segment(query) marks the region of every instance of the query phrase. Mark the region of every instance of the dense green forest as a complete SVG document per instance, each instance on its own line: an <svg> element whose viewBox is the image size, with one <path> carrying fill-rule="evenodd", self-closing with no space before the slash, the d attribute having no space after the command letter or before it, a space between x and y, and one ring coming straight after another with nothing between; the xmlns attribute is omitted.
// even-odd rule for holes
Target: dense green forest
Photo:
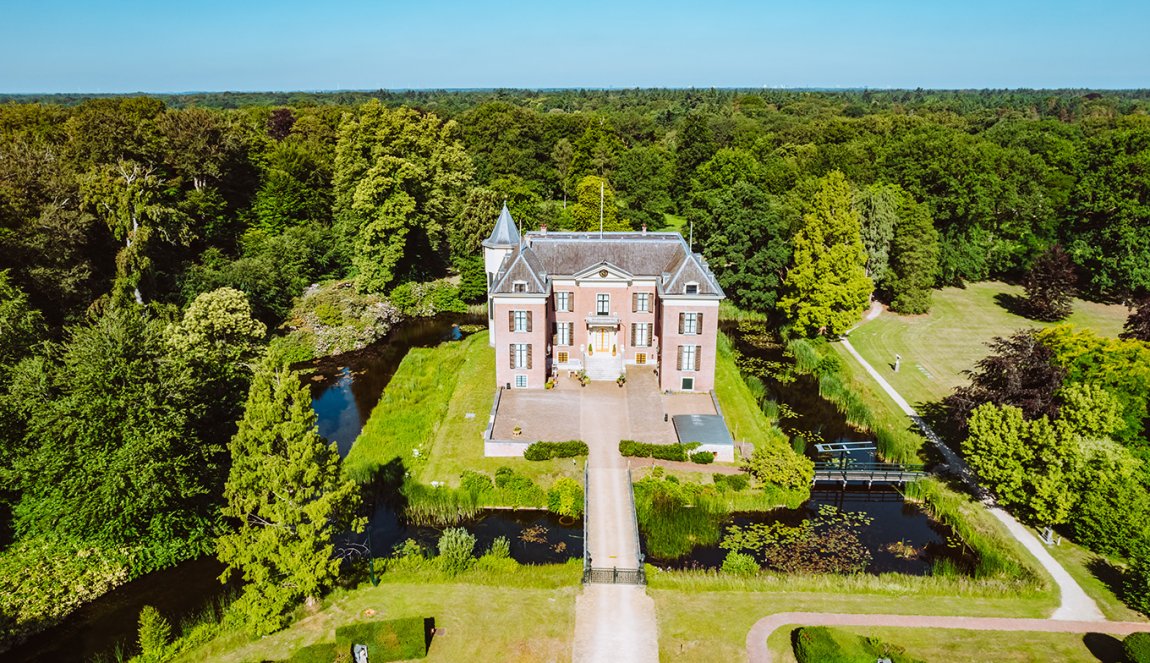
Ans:
<svg viewBox="0 0 1150 663"><path fill-rule="evenodd" d="M124 578L208 552L229 525L220 513L232 463L227 447L244 415L254 364L291 316L294 301L313 283L340 280L407 313L423 309L412 298L434 297L441 309L482 298L485 284L479 246L505 200L522 226L585 230L598 226L600 184L605 189L607 229L674 228L691 235L735 305L778 315L802 334L838 333L854 323L873 290L897 311L926 312L932 287L993 278L1022 279L1037 261L1065 260L1068 285L1090 299L1133 302L1150 288L1150 92L1029 91L515 90L78 97L7 97L0 102L0 505L4 523L0 575L11 578L39 563L48 583L84 585L71 604L52 594L0 602L0 636L35 627ZM418 285L457 275L448 290ZM259 384L268 384L277 369L264 365ZM1126 434L1143 433L1134 419Z"/></svg>

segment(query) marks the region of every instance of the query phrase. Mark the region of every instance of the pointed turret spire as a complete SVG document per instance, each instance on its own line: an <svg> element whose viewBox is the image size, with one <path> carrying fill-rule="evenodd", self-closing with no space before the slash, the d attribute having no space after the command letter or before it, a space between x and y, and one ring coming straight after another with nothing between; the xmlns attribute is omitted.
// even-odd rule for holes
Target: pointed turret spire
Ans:
<svg viewBox="0 0 1150 663"><path fill-rule="evenodd" d="M490 236L482 242L483 246L489 248L513 248L520 244L521 237L516 224L511 215L504 200L502 209Z"/></svg>

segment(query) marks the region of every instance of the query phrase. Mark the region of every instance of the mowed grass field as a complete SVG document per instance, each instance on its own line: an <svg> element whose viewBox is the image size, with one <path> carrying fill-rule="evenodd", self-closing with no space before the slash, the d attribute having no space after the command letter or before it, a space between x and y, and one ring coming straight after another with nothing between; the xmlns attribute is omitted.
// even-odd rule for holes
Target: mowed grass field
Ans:
<svg viewBox="0 0 1150 663"><path fill-rule="evenodd" d="M1048 327L1053 324L1034 321L1015 313L1024 294L1022 287L998 282L980 282L961 288L949 287L934 292L932 313L919 316L901 316L887 311L877 318L863 323L849 335L851 344L913 405L940 400L967 381L963 374L989 353L986 343L996 336L1008 336L1018 329ZM1073 314L1064 322L1115 338L1121 331L1128 314L1126 307L1088 302L1075 299ZM902 356L901 371L896 374L893 369L896 353Z"/></svg>

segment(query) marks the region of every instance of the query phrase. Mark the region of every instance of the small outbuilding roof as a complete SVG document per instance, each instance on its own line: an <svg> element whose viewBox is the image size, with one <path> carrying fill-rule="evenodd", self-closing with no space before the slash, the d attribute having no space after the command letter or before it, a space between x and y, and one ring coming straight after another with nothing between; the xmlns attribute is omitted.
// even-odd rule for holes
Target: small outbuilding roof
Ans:
<svg viewBox="0 0 1150 663"><path fill-rule="evenodd" d="M694 442L698 442L704 445L734 445L733 440L721 415L715 414L708 415L702 414L684 414L672 416L673 423L679 442L684 444Z"/></svg>

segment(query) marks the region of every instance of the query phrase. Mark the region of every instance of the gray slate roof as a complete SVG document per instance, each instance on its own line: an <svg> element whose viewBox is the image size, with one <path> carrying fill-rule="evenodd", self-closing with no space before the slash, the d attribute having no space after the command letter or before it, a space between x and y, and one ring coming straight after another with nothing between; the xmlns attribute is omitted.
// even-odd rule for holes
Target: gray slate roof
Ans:
<svg viewBox="0 0 1150 663"><path fill-rule="evenodd" d="M482 242L482 245L489 248L511 248L519 245L521 241L521 237L516 225L505 203L504 203L501 211L491 235L487 239Z"/></svg>
<svg viewBox="0 0 1150 663"><path fill-rule="evenodd" d="M548 293L550 280L556 277L569 277L605 263L615 266L635 276L660 278L663 295L683 295L688 282L698 283L698 295L724 297L723 291L700 254L691 254L682 236L677 233L648 233L626 232L601 233L562 233L530 232L508 255L495 278L494 293L512 293L514 281L527 282L527 293Z"/></svg>

